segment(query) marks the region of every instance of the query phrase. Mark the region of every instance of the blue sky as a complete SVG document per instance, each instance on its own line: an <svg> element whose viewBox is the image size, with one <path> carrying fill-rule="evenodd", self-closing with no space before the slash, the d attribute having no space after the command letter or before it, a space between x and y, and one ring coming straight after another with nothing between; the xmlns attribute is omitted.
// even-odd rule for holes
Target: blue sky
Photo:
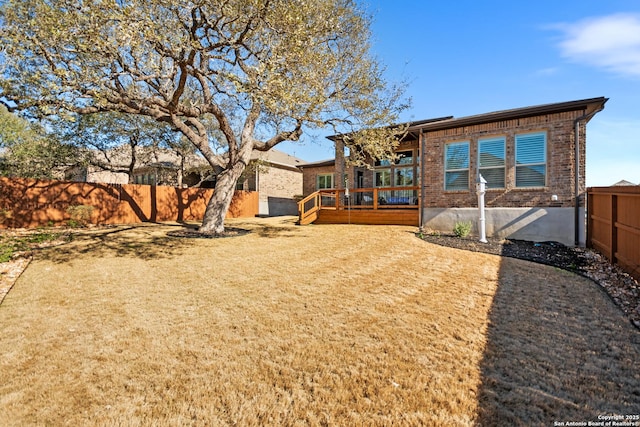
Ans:
<svg viewBox="0 0 640 427"><path fill-rule="evenodd" d="M640 148L638 143L640 128L640 4L637 0L579 1L538 0L534 2L506 1L409 1L361 0L361 4L374 15L372 51L387 68L387 80L409 82L407 93L412 99L412 106L402 117L403 122L451 115L458 117L527 106L604 96L610 98L604 110L593 118L587 128L587 186L607 186L623 179L640 184ZM318 137L305 136L302 144L287 144L278 147L307 161L333 158L333 147L321 132Z"/></svg>

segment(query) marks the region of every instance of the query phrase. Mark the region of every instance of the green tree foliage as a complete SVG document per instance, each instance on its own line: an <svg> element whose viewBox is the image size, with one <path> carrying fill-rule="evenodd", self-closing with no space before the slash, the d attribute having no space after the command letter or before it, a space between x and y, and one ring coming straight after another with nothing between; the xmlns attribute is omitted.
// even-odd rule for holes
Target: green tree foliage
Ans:
<svg viewBox="0 0 640 427"><path fill-rule="evenodd" d="M225 171L218 176L216 189L207 209L201 231L217 233L224 231L223 223L236 182L249 162L252 150L267 151L283 141L298 141L304 130L332 126L335 133L351 133L370 128L382 128L397 121L397 114L403 107L400 88L388 86L383 77L383 70L370 53L370 18L354 0L109 0L80 1L52 0L6 0L0 7L0 45L5 47L0 96L13 101L17 109L30 110L35 114L62 114L67 111L84 114L112 111L145 116L167 124L184 135L212 166L221 166ZM351 138L346 145L358 142L357 153L371 153L378 157L392 154L391 138L377 139ZM217 156L215 147L224 147L225 156Z"/></svg>
<svg viewBox="0 0 640 427"><path fill-rule="evenodd" d="M48 133L40 126L8 112L4 106L0 105L0 175L30 178L45 179L54 178L77 159L77 150L73 147L60 141L55 135Z"/></svg>

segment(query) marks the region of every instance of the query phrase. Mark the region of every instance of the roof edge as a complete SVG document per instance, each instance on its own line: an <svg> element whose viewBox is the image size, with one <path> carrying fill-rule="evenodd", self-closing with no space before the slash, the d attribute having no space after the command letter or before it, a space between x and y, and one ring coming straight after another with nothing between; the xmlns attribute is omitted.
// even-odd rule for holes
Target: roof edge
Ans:
<svg viewBox="0 0 640 427"><path fill-rule="evenodd" d="M538 105L534 106L491 112L477 115L469 116L423 125L419 125L409 129L410 131L423 130L439 130L471 125L481 124L490 122L529 117L546 114L582 110L586 110L587 113L594 113L604 108L604 104L610 99L605 97L598 97L579 100L556 103Z"/></svg>
<svg viewBox="0 0 640 427"><path fill-rule="evenodd" d="M409 129L415 126L419 126L436 122L444 121L449 120L454 118L454 116L445 116L442 117L427 119L394 124L386 126L390 128L408 125ZM325 137L333 142L340 137L346 135L350 135L356 132L350 132L346 133L332 135Z"/></svg>

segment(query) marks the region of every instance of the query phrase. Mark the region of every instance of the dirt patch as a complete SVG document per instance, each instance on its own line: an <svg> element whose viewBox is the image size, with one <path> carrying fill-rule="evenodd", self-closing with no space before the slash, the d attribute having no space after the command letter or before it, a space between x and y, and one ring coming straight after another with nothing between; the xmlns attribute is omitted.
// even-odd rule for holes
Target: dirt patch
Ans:
<svg viewBox="0 0 640 427"><path fill-rule="evenodd" d="M166 234L171 237L184 238L192 238L209 239L222 238L235 237L247 234L251 231L244 229L231 227L226 227L223 233L207 233L198 231L194 229L185 228L185 229L171 231Z"/></svg>
<svg viewBox="0 0 640 427"><path fill-rule="evenodd" d="M71 238L71 231L64 229L17 229L13 230L0 230L0 272L0 305L18 278L26 268L32 259L34 251L61 245L67 243Z"/></svg>

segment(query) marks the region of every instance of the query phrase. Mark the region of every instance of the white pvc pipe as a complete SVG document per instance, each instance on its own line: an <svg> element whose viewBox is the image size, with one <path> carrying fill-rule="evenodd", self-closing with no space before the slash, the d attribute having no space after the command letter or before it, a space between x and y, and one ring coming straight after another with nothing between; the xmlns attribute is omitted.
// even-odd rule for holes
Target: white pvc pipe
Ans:
<svg viewBox="0 0 640 427"><path fill-rule="evenodd" d="M479 229L479 241L483 243L487 243L486 235L485 212L485 200L484 200L486 189L486 185L487 181L479 173L477 182L478 186L478 197L479 219L478 227Z"/></svg>

